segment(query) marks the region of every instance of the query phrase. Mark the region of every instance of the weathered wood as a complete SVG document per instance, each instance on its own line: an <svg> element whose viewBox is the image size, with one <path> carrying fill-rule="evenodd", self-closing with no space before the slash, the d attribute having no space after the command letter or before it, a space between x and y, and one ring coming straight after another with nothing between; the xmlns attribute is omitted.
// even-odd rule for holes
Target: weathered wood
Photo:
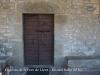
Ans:
<svg viewBox="0 0 100 75"><path fill-rule="evenodd" d="M46 14L48 15L38 14L40 15L30 14L24 14L24 51L25 61L25 65L53 65L53 59L54 43L54 15Z"/></svg>

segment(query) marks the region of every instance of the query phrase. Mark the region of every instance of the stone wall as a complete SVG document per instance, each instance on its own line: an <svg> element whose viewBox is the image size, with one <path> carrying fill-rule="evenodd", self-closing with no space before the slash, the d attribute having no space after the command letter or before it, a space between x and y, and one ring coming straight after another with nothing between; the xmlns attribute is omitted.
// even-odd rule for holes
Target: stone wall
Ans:
<svg viewBox="0 0 100 75"><path fill-rule="evenodd" d="M13 60L12 58L13 64L11 65L18 66L24 66L24 51L23 46L24 48L23 37L23 13L31 13L36 14L34 13L41 14L54 14L54 35L55 33L54 40L54 66L57 67L66 67L67 64L65 63L66 61L65 56L85 56L96 55L100 55L100 19L100 12L99 0L0 0L0 41L4 46L6 50L6 52L12 52L13 54ZM100 67L100 60L98 60L94 59L96 60L86 61L85 62L79 61L81 64L77 66L82 67L88 65L86 64L91 62L91 64L94 68L95 67L99 65ZM75 65L71 66L72 67L78 64L77 62Z"/></svg>

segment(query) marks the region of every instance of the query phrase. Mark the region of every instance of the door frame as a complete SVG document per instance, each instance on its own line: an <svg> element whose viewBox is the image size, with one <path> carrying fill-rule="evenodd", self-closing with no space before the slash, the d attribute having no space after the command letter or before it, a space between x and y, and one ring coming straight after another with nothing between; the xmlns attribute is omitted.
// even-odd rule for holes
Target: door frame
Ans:
<svg viewBox="0 0 100 75"><path fill-rule="evenodd" d="M36 14L39 15L39 14L47 15L43 13L22 13L22 21L23 21L23 24L22 24L23 26L22 27L23 27L23 49L24 50L23 53L24 53L24 66L31 67L33 66L33 67L46 67L47 69L48 67L53 67L54 66L54 48L55 46L53 46L53 64L52 65L27 65L25 64L25 43L24 42L25 42L25 38L24 38L24 29L25 29L24 26L25 23L24 22L25 22L24 16L25 14L32 14L32 15L36 15ZM55 31L55 28L54 28L54 22L55 22L54 14L50 14L50 15L53 15L53 19L54 21L53 21L53 30L54 30L53 33L54 33L54 35L53 35L53 45L54 45L54 43L55 41L54 41L54 35L56 34L54 32ZM48 15L48 14L47 14Z"/></svg>

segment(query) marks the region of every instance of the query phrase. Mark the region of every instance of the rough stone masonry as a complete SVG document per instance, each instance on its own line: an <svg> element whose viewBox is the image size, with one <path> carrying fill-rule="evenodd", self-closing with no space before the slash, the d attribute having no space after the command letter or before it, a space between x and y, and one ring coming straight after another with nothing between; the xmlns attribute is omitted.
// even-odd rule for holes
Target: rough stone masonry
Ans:
<svg viewBox="0 0 100 75"><path fill-rule="evenodd" d="M100 55L100 9L100 0L0 0L0 43L2 43L5 49L7 55L8 52L12 52L13 56L12 63L13 66L24 66L24 51L23 32L23 13L44 14L54 14L54 43L54 67L65 67L67 63L66 64L66 60L65 56L89 56ZM79 60L75 61L75 60L70 61L69 67L87 67L92 68L99 67L100 69L100 59L93 59L91 60ZM75 64L72 63L77 63Z"/></svg>

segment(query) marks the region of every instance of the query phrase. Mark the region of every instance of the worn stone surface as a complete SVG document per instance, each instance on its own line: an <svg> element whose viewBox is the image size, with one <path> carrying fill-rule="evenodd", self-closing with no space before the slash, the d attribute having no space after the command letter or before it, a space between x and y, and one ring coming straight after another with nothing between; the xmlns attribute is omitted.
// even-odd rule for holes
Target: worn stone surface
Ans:
<svg viewBox="0 0 100 75"><path fill-rule="evenodd" d="M91 0L91 3L99 3L99 0Z"/></svg>
<svg viewBox="0 0 100 75"><path fill-rule="evenodd" d="M85 75L83 74L88 75L99 75L99 70L98 72L92 71L90 72L86 71L84 72L66 72L65 75Z"/></svg>
<svg viewBox="0 0 100 75"><path fill-rule="evenodd" d="M58 71L57 73L57 71L53 72L54 71L50 71L49 74L50 75L66 75L65 72Z"/></svg>
<svg viewBox="0 0 100 75"><path fill-rule="evenodd" d="M4 46L7 52L12 52L14 56L13 57L13 65L16 66L20 66L24 65L24 61L23 50L24 52L23 45L24 45L23 40L23 13L45 14L54 14L54 43L54 66L57 67L67 67L65 56L83 56L96 55L100 55L100 15L100 9L99 0L0 0L0 41ZM75 65L81 66L82 64L82 67L86 67L88 64L86 63L90 63L92 64L88 66L90 67L98 66L100 65L99 61L96 61L96 62L92 60L90 61L84 60L85 63L83 63L80 59ZM74 67L74 65L68 64L72 67ZM87 10L88 6L91 9ZM91 10L93 11L88 11ZM81 63L80 65L78 64Z"/></svg>
<svg viewBox="0 0 100 75"><path fill-rule="evenodd" d="M18 43L13 43L14 47L13 45L14 51L13 50L14 55L13 60L13 65L17 65L22 66L24 65L24 56L23 58L24 54L23 49L23 44L21 43L16 42ZM19 60L16 60L17 59Z"/></svg>

